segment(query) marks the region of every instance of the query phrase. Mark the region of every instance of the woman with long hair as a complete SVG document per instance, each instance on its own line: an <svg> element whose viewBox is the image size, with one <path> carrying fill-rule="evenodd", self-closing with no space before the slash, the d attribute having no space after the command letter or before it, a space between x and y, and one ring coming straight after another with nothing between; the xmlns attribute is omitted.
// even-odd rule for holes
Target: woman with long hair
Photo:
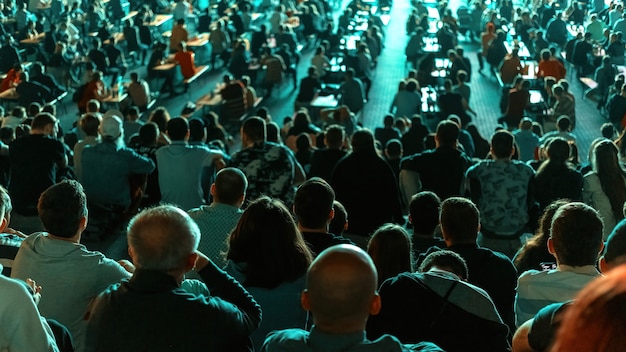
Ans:
<svg viewBox="0 0 626 352"><path fill-rule="evenodd" d="M257 199L248 206L228 239L229 247L226 257L228 261L225 270L239 281L252 295L263 310L263 320L260 326L251 336L256 350L260 350L266 336L270 331L289 328L306 328L307 314L300 306L300 294L305 287L305 274L312 260L312 255L296 225L292 215L283 203L265 196Z"/></svg>
<svg viewBox="0 0 626 352"><path fill-rule="evenodd" d="M556 212L559 207L570 202L564 199L555 200L545 208L539 222L539 226L533 237L529 239L517 253L513 259L514 264L520 276L524 272L530 270L545 270L553 266L548 264L556 263L554 256L548 252L547 243L550 233L550 229L552 221Z"/></svg>
<svg viewBox="0 0 626 352"><path fill-rule="evenodd" d="M613 229L617 222L624 218L623 211L623 207L626 200L626 173L619 163L618 150L617 146L611 141L607 139L599 142L595 147L593 154L592 163L593 171L584 176L583 190L582 194L584 202L591 206L599 212L604 224L604 241Z"/></svg>
<svg viewBox="0 0 626 352"><path fill-rule="evenodd" d="M533 182L533 189L534 197L539 203L541 211L556 199L565 198L575 201L581 200L581 194L583 182L583 177L574 167L569 161L570 155L570 145L564 138L556 137L549 142L547 148L548 159L542 163L534 177Z"/></svg>
<svg viewBox="0 0 626 352"><path fill-rule="evenodd" d="M401 226L394 224L385 224L377 229L369 240L367 250L375 265L378 273L378 285L380 286L386 279L394 277L399 274L405 272L412 272L411 243L408 233Z"/></svg>
<svg viewBox="0 0 626 352"><path fill-rule="evenodd" d="M288 131L285 144L293 151L296 152L297 151L296 142L300 134L304 133L309 135L312 142L312 146L315 147L316 143L317 135L322 132L318 127L311 123L311 119L307 110L299 110L296 114L293 120L293 125Z"/></svg>

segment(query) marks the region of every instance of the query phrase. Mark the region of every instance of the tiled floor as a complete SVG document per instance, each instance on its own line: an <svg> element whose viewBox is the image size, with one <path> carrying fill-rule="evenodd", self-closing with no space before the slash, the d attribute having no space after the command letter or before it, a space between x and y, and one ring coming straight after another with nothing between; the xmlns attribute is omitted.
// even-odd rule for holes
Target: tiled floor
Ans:
<svg viewBox="0 0 626 352"><path fill-rule="evenodd" d="M409 0L395 0L391 12L391 20L386 30L385 48L381 54L370 94L370 99L363 111L361 121L365 127L372 129L381 124L384 114L388 111L400 80L405 77L408 68L405 64L404 48L408 39L405 33L405 22L410 10ZM460 42L465 48L474 68L471 85L472 91L472 106L476 113L474 120L482 134L488 138L496 126L496 121L500 114L499 109L500 89L494 77L477 73L478 64L476 57L477 44L471 43L461 37ZM600 126L605 120L597 111L594 103L581 100L581 85L577 82L572 82L571 89L577 100L577 127L575 132L578 137L581 158L586 159L587 151L592 140L600 135ZM156 106L163 105L174 115L179 112L187 101L193 101L212 90L216 83L221 80L223 69L216 69L192 86L189 93L172 98L161 99ZM292 90L291 84L284 84L282 90L276 90L271 98L265 99L261 105L268 108L275 121L280 125L283 117L292 115L296 91ZM112 245L108 243L95 244L92 246L103 249L113 258L125 257L125 239L121 237ZM298 77L304 76L311 58L313 48L302 52L302 58L298 70ZM76 118L76 111L71 102L62 118L65 127ZM453 0L450 5L454 9L460 0Z"/></svg>

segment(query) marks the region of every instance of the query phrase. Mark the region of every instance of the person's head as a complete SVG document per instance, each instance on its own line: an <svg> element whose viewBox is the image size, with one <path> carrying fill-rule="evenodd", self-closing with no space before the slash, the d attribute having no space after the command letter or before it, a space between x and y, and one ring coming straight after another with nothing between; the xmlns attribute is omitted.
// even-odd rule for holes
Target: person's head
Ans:
<svg viewBox="0 0 626 352"><path fill-rule="evenodd" d="M612 140L615 138L616 132L614 125L611 123L603 123L601 127L601 136L607 139Z"/></svg>
<svg viewBox="0 0 626 352"><path fill-rule="evenodd" d="M557 129L560 131L564 132L568 132L569 131L571 126L571 122L570 118L566 115L561 115L557 120Z"/></svg>
<svg viewBox="0 0 626 352"><path fill-rule="evenodd" d="M570 146L568 142L564 138L560 137L556 137L551 139L548 143L547 150L547 154L549 159L558 163L565 163L568 159L570 155Z"/></svg>
<svg viewBox="0 0 626 352"><path fill-rule="evenodd" d="M407 233L401 226L394 224L385 224L378 228L373 234L368 242L367 251L374 263L377 269L379 285L387 279L395 276L403 272L412 272L411 247L411 242Z"/></svg>
<svg viewBox="0 0 626 352"><path fill-rule="evenodd" d="M65 238L73 238L80 235L86 227L88 213L86 196L80 183L73 180L65 180L50 187L41 194L38 201L37 208L39 217L46 231L55 236Z"/></svg>
<svg viewBox="0 0 626 352"><path fill-rule="evenodd" d="M53 137L56 136L58 129L57 119L49 113L41 113L36 115L31 124L31 134L42 134Z"/></svg>
<svg viewBox="0 0 626 352"><path fill-rule="evenodd" d="M550 253L554 255L559 265L579 266L594 265L603 246L602 240L603 230L603 223L597 211L584 203L574 202L562 206L556 211L551 225L550 234L548 241L548 249Z"/></svg>
<svg viewBox="0 0 626 352"><path fill-rule="evenodd" d="M99 117L92 113L88 113L83 115L79 122L80 129L82 129L86 136L90 136L97 137L98 135L98 131L101 121Z"/></svg>
<svg viewBox="0 0 626 352"><path fill-rule="evenodd" d="M395 138L388 141L387 142L385 146L384 152L386 157L391 160L396 159L398 159L402 157L403 150L403 146L401 141Z"/></svg>
<svg viewBox="0 0 626 352"><path fill-rule="evenodd" d="M508 131L504 130L499 130L494 133L491 139L491 153L495 159L510 159L512 156L515 150L514 146L515 142L513 134Z"/></svg>
<svg viewBox="0 0 626 352"><path fill-rule="evenodd" d="M422 191L412 196L409 206L409 220L413 225L413 231L415 235L433 236L436 228L439 224L439 218L441 206L441 200L434 192L428 191Z"/></svg>
<svg viewBox="0 0 626 352"><path fill-rule="evenodd" d="M16 138L16 134L14 129L8 126L7 126L0 128L0 141L5 144L10 144Z"/></svg>
<svg viewBox="0 0 626 352"><path fill-rule="evenodd" d="M185 118L179 117L175 117L177 118L173 118L167 122L167 133L169 137L170 137L172 141L186 141L189 137L189 124Z"/></svg>
<svg viewBox="0 0 626 352"><path fill-rule="evenodd" d="M312 263L307 273L307 284L301 298L302 307L313 314L315 326L324 332L336 334L360 332L364 331L368 317L379 313L381 306L380 297L377 292L378 283L376 268L369 255L358 247L350 245L338 245L329 248L322 252Z"/></svg>
<svg viewBox="0 0 626 352"><path fill-rule="evenodd" d="M331 186L324 180L317 177L313 177L301 185L298 189L295 195L294 200L293 210L300 229L315 230L320 230L327 231L330 222L335 214L333 207L333 203L335 198L335 193Z"/></svg>
<svg viewBox="0 0 626 352"><path fill-rule="evenodd" d="M460 280L468 280L468 268L464 259L458 254L449 250L439 250L431 253L423 260L417 271L422 273L434 270L444 271L452 273L459 277Z"/></svg>
<svg viewBox="0 0 626 352"><path fill-rule="evenodd" d="M371 131L367 129L361 129L353 133L351 142L354 153L376 154L376 150L374 142L374 137Z"/></svg>
<svg viewBox="0 0 626 352"><path fill-rule="evenodd" d="M158 126L154 122L149 122L140 127L139 132L139 141L140 145L145 146L156 146L157 144L158 137L160 133Z"/></svg>
<svg viewBox="0 0 626 352"><path fill-rule="evenodd" d="M189 141L194 142L199 142L203 143L206 142L207 134L206 127L204 121L198 118L193 118L188 121L189 127Z"/></svg>
<svg viewBox="0 0 626 352"><path fill-rule="evenodd" d="M247 177L240 169L228 167L221 170L217 173L215 180L211 187L210 191L213 198L216 203L231 205L239 208L243 203L248 185Z"/></svg>
<svg viewBox="0 0 626 352"><path fill-rule="evenodd" d="M599 261L599 267L602 273L606 273L616 267L626 263L626 220L621 220L615 227L609 236L604 247L604 252Z"/></svg>
<svg viewBox="0 0 626 352"><path fill-rule="evenodd" d="M339 125L334 124L326 128L324 135L324 141L326 146L330 149L339 149L343 146L345 138L345 132L343 127Z"/></svg>
<svg viewBox="0 0 626 352"><path fill-rule="evenodd" d="M135 266L139 269L159 271L182 278L183 274L194 267L197 257L196 251L200 237L200 231L196 223L183 211L171 205L162 205L152 208L146 209L135 216L129 223L127 231L129 254Z"/></svg>
<svg viewBox="0 0 626 352"><path fill-rule="evenodd" d="M168 111L165 107L157 107L151 114L148 120L150 122L154 122L158 127L160 131L166 131L167 129L167 123L170 119L170 115Z"/></svg>
<svg viewBox="0 0 626 352"><path fill-rule="evenodd" d="M272 121L270 122L266 122L266 139L268 142L272 142L280 144L282 143L282 139L280 133L280 129L276 123Z"/></svg>
<svg viewBox="0 0 626 352"><path fill-rule="evenodd" d="M578 351L593 351L604 352L621 351L626 344L626 334L622 333L626 330L626 266L619 266L606 275L591 282L577 294L571 306L567 308L561 320L559 329L556 335L551 351L557 352Z"/></svg>
<svg viewBox="0 0 626 352"><path fill-rule="evenodd" d="M275 288L282 283L294 281L304 274L311 261L312 256L309 249L296 225L295 221L286 206L280 201L263 196L250 203L242 215L237 225L229 237L229 246L227 258L237 263L247 263L246 278L242 285L249 287Z"/></svg>
<svg viewBox="0 0 626 352"><path fill-rule="evenodd" d="M112 115L104 116L99 126L99 132L103 139L108 140L112 140L114 141L119 139L123 134L123 123L122 119L118 116Z"/></svg>
<svg viewBox="0 0 626 352"><path fill-rule="evenodd" d="M86 111L88 113L98 113L100 110L100 103L99 101L95 99L92 99L87 102Z"/></svg>
<svg viewBox="0 0 626 352"><path fill-rule="evenodd" d="M383 120L383 123L384 127L391 128L393 127L394 123L394 116L390 114L386 114Z"/></svg>
<svg viewBox="0 0 626 352"><path fill-rule="evenodd" d="M542 60L546 61L550 60L551 54L550 50L548 49L543 49L541 52L541 56Z"/></svg>
<svg viewBox="0 0 626 352"><path fill-rule="evenodd" d="M7 191L4 187L0 186L0 214L1 220L0 227L0 231L4 232L4 231L8 226L10 222L12 207L11 199Z"/></svg>
<svg viewBox="0 0 626 352"><path fill-rule="evenodd" d="M330 223L328 228L328 232L337 235L342 235L344 231L348 229L348 214L345 208L339 201L335 200L333 203L334 216Z"/></svg>
<svg viewBox="0 0 626 352"><path fill-rule="evenodd" d="M525 117L520 120L519 127L520 130L524 130L529 131L527 130L532 130L532 122L533 122L530 118L526 117Z"/></svg>
<svg viewBox="0 0 626 352"><path fill-rule="evenodd" d="M441 205L440 221L442 234L444 240L448 245L460 243L475 243L480 226L480 217L479 210L473 202L465 198L457 197L452 197L445 200Z"/></svg>
<svg viewBox="0 0 626 352"><path fill-rule="evenodd" d="M35 116L40 113L42 109L41 104L40 104L36 102L33 102L29 104L28 109L28 116L34 117Z"/></svg>
<svg viewBox="0 0 626 352"><path fill-rule="evenodd" d="M452 121L448 120L442 120L437 126L435 138L436 143L438 148L441 147L449 147L456 148L458 138L460 130L458 125Z"/></svg>
<svg viewBox="0 0 626 352"><path fill-rule="evenodd" d="M264 142L266 139L266 127L265 121L261 118L256 116L252 116L245 120L242 125L241 130L241 137L245 147L249 144L260 142Z"/></svg>

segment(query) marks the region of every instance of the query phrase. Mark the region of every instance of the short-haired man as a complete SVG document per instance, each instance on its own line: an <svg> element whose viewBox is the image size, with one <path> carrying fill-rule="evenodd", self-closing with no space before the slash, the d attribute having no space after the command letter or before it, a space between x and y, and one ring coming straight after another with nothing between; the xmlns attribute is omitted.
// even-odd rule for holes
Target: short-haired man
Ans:
<svg viewBox="0 0 626 352"><path fill-rule="evenodd" d="M84 316L93 298L110 285L130 276L128 270L133 271L132 264L126 269L119 264L100 253L90 251L80 243L81 235L87 224L87 201L81 185L75 181L64 181L49 188L41 195L38 205L38 212L46 232L34 234L25 239L15 259L12 277L24 280L31 278L46 289L40 301L39 308L41 313L48 318L57 320L70 330L78 351L83 351L86 324Z"/></svg>
<svg viewBox="0 0 626 352"><path fill-rule="evenodd" d="M343 150L343 146L345 141L345 133L344 128L338 125L330 125L324 132L324 143L326 147L315 150L311 158L311 168L310 173L311 177L319 177L327 181L329 180L333 169L337 162L347 154L347 151Z"/></svg>
<svg viewBox="0 0 626 352"><path fill-rule="evenodd" d="M514 350L522 352L542 351L548 350L559 327L562 315L573 301L568 301L551 304L541 309L532 319L527 321L519 327L515 334L513 341ZM604 248L604 254L599 258L598 265L601 272L605 274L617 267L626 263L626 220L623 220L616 225L609 237Z"/></svg>
<svg viewBox="0 0 626 352"><path fill-rule="evenodd" d="M468 270L464 260L455 252L444 250L431 253L425 258L421 265L418 273L402 273L383 282L379 290L383 304L379 315L370 318L367 327L368 338L375 338L385 333L395 336L405 343L413 343L421 341L431 341L448 351L505 351L509 349L507 326L503 323L488 293L482 289L466 282L468 275ZM454 331L454 338L450 338L450 331Z"/></svg>
<svg viewBox="0 0 626 352"><path fill-rule="evenodd" d="M335 192L327 182L320 178L315 177L308 180L299 187L295 194L293 209L296 219L298 223L298 227L312 252L315 256L327 248L339 244L354 244L348 239L328 232L328 228L331 221L335 214L333 207L333 203L335 198Z"/></svg>
<svg viewBox="0 0 626 352"><path fill-rule="evenodd" d="M123 213L132 212L137 207L141 197L141 192L134 192L131 198L131 185L128 179L133 175L148 175L156 168L154 162L149 158L139 155L134 151L123 146L123 123L121 117L110 115L103 118L99 127L101 142L93 146L84 149L82 155L82 183L89 198L89 201L97 204L113 206Z"/></svg>
<svg viewBox="0 0 626 352"><path fill-rule="evenodd" d="M411 239L414 253L416 258L422 253L426 252L430 248L434 246L445 249L446 245L442 238L435 237L435 232L439 224L439 215L441 207L441 201L435 193L428 191L424 191L416 194L412 197L409 206L409 215L408 219L413 228Z"/></svg>
<svg viewBox="0 0 626 352"><path fill-rule="evenodd" d="M221 152L211 150L207 147L196 145L192 146L188 144L189 136L189 125L186 119L178 117L167 122L167 133L171 140L171 144L157 149L156 154L158 169L159 185L163 202L176 205L186 211L200 206L206 203L207 198L204 193L204 189L211 183L215 170L223 166L223 156Z"/></svg>
<svg viewBox="0 0 626 352"><path fill-rule="evenodd" d="M465 261L470 273L468 281L472 284L484 289L492 299L504 323L508 325L511 331L515 328L514 321L514 309L515 289L517 285L517 272L510 259L501 253L495 252L489 249L478 246L476 242L480 225L480 214L477 207L468 199L457 197L452 197L442 202L440 220L442 235L448 249L460 255ZM419 257L424 257L431 252L441 249L433 248Z"/></svg>
<svg viewBox="0 0 626 352"><path fill-rule="evenodd" d="M529 219L529 210L533 204L531 187L534 175L534 170L526 164L518 160L511 160L515 150L515 138L509 131L501 130L494 133L491 139L491 150L492 160L484 160L470 168L467 172L467 186L470 192L471 199L477 204L481 212L481 230L478 242L481 246L504 253L511 259L521 246L520 238L526 229Z"/></svg>
<svg viewBox="0 0 626 352"><path fill-rule="evenodd" d="M210 205L203 205L188 211L189 216L196 222L200 230L201 235L198 246L198 250L203 253L219 267L224 267L226 263L223 253L227 252L228 249L226 240L228 236L236 226L243 212L241 208L245 198L246 191L248 184L246 177L241 170L234 168L224 168L217 173L215 181L211 186L210 191L213 201Z"/></svg>
<svg viewBox="0 0 626 352"><path fill-rule="evenodd" d="M464 173L472 163L471 158L457 148L458 144L459 126L450 120L444 120L438 124L435 137L436 149L424 151L404 158L401 163L400 181L403 194L408 203L412 195L422 190L434 192L440 199L444 200L450 197L463 195L464 183Z"/></svg>
<svg viewBox="0 0 626 352"><path fill-rule="evenodd" d="M244 172L249 182L246 199L252 200L262 195L267 195L271 197L280 199L287 204L291 204L293 200L293 186L304 181L304 171L291 152L285 147L266 140L266 134L265 121L258 117L254 116L245 120L241 128L242 150L234 154L229 166L236 167Z"/></svg>
<svg viewBox="0 0 626 352"><path fill-rule="evenodd" d="M49 113L41 113L34 118L31 127L31 133L15 140L9 145L9 153L11 165L11 180L8 190L13 200L14 211L13 216L14 226L26 233L42 230L41 225L37 219L37 201L41 193L49 187L58 182L57 174L67 167L68 161L63 143L56 139L58 128L58 120Z"/></svg>
<svg viewBox="0 0 626 352"><path fill-rule="evenodd" d="M84 132L82 134L84 137L77 141L73 148L74 154L73 156L74 160L74 171L78 181L82 181L82 153L85 148L89 146L94 146L100 142L99 128L102 117L97 113L85 113L78 122L78 126L77 130Z"/></svg>
<svg viewBox="0 0 626 352"><path fill-rule="evenodd" d="M241 345L249 342L248 335L257 328L261 319L261 308L243 287L197 250L200 231L192 219L184 212L176 207L165 205L146 210L131 220L128 229L129 255L137 268L130 280L110 287L96 298L88 323L87 334L87 351L122 351L157 350L188 351L192 350L215 351L241 350ZM194 267L211 291L211 296L191 295L182 291L179 287L185 274Z"/></svg>
<svg viewBox="0 0 626 352"><path fill-rule="evenodd" d="M515 303L516 322L518 326L530 319L542 308L552 303L565 301L571 299L588 283L600 275L595 266L599 254L603 248L602 236L603 232L603 224L596 210L583 203L574 202L562 206L555 212L550 231L551 236L548 240L548 249L555 258L557 263L557 269L546 271L528 270L520 276Z"/></svg>
<svg viewBox="0 0 626 352"><path fill-rule="evenodd" d="M393 336L385 335L372 342L365 338L366 323L370 315L376 315L381 309L381 299L377 292L377 272L372 260L363 250L351 245L338 245L326 249L313 261L307 273L307 286L301 297L302 307L313 314L314 324L310 332L299 329L289 329L270 333L263 346L263 351L301 351L305 350L316 351L340 350L347 351L438 351L441 350L430 343L421 342L414 346L404 346Z"/></svg>

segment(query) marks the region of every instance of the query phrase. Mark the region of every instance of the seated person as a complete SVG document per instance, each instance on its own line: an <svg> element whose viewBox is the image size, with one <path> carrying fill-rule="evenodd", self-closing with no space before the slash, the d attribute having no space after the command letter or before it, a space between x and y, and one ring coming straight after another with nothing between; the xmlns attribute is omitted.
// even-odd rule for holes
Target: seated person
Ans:
<svg viewBox="0 0 626 352"><path fill-rule="evenodd" d="M16 63L7 73L5 78L1 81L0 86L0 92L3 92L8 89L16 87L20 82L20 74L23 70L21 63Z"/></svg>
<svg viewBox="0 0 626 352"><path fill-rule="evenodd" d="M24 71L20 73L20 83L16 86L16 91L18 95L18 103L23 106L29 106L31 103L36 102L42 105L51 100L52 98L50 89L38 82L32 81L29 80L28 72Z"/></svg>
<svg viewBox="0 0 626 352"><path fill-rule="evenodd" d="M174 60L180 68L182 75L184 79L188 79L194 76L196 72L196 69L194 57L194 53L187 50L186 42L182 41L178 45L178 50L174 56Z"/></svg>
<svg viewBox="0 0 626 352"><path fill-rule="evenodd" d="M128 86L128 95L131 103L142 111L146 111L148 105L151 101L151 97L150 90L148 83L144 80L140 79L136 72L133 72L130 74L131 82Z"/></svg>

